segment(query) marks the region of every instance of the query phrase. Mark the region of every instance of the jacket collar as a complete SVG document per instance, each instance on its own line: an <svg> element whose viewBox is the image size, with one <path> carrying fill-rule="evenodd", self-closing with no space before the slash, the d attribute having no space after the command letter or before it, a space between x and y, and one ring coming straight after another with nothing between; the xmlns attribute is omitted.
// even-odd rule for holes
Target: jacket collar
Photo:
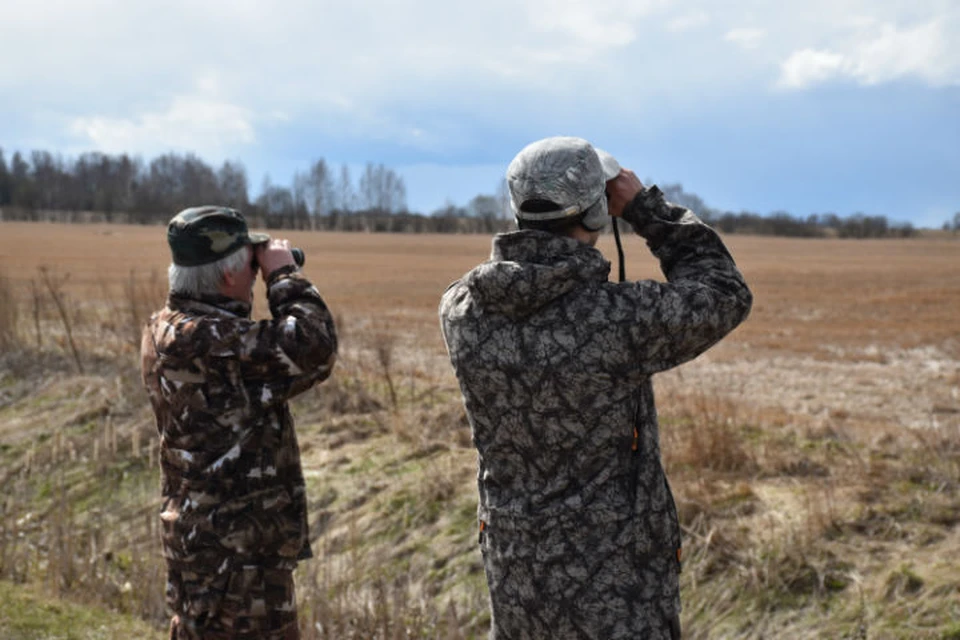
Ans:
<svg viewBox="0 0 960 640"><path fill-rule="evenodd" d="M464 277L463 282L480 308L514 318L524 318L578 288L607 281L610 265L599 250L574 239L539 230L523 230L499 235L494 238L491 259L474 268Z"/></svg>
<svg viewBox="0 0 960 640"><path fill-rule="evenodd" d="M251 304L219 294L187 294L172 292L168 295L167 306L172 310L204 315L220 315L246 318L251 316Z"/></svg>

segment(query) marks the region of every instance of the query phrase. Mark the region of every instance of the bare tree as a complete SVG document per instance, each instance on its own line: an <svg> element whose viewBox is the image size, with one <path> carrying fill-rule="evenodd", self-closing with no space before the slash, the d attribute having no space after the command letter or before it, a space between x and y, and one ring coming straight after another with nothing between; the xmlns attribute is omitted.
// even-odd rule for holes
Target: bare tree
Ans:
<svg viewBox="0 0 960 640"><path fill-rule="evenodd" d="M293 228L298 226L299 215L303 210L298 207L291 189L273 185L268 174L264 178L260 196L256 199L256 206L265 216L267 226L273 228Z"/></svg>
<svg viewBox="0 0 960 640"><path fill-rule="evenodd" d="M36 188L31 173L29 164L23 157L19 151L13 154L11 165L11 204L31 210L35 209L36 205Z"/></svg>
<svg viewBox="0 0 960 640"><path fill-rule="evenodd" d="M312 227L316 228L316 220L323 216L333 214L335 197L332 177L324 159L320 158L313 163L305 177L306 204L312 217ZM335 218L331 223L331 227L336 227Z"/></svg>
<svg viewBox="0 0 960 640"><path fill-rule="evenodd" d="M294 210L299 213L301 210L306 218L309 214L307 202L308 182L308 175L300 172L296 172L293 177L292 184L290 189ZM311 218L310 223L310 229L315 228Z"/></svg>
<svg viewBox="0 0 960 640"><path fill-rule="evenodd" d="M241 210L245 210L249 204L248 180L245 168L240 162L225 161L217 173L217 183L221 195L220 204Z"/></svg>
<svg viewBox="0 0 960 640"><path fill-rule="evenodd" d="M3 149L0 147L0 207L1 207L11 204L11 176L4 156Z"/></svg>
<svg viewBox="0 0 960 640"><path fill-rule="evenodd" d="M355 209L356 203L356 197L348 165L344 164L341 167L340 176L336 188L336 208L345 213L351 212Z"/></svg>
<svg viewBox="0 0 960 640"><path fill-rule="evenodd" d="M501 178L498 185L496 193L497 204L499 212L499 217L504 220L509 220L513 218L509 188L506 178Z"/></svg>
<svg viewBox="0 0 960 640"><path fill-rule="evenodd" d="M484 195L476 195L467 206L470 215L481 221L484 232L491 233L497 228L497 222L500 218L500 205L496 196Z"/></svg>
<svg viewBox="0 0 960 640"><path fill-rule="evenodd" d="M391 169L382 164L368 163L360 179L359 186L359 193L361 206L365 211L380 213L397 213L406 210L406 190L403 179Z"/></svg>

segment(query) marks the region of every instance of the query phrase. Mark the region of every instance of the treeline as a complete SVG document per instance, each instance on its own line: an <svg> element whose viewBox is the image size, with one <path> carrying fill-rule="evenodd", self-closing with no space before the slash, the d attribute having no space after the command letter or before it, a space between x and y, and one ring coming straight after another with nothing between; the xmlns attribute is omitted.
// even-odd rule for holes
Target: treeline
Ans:
<svg viewBox="0 0 960 640"><path fill-rule="evenodd" d="M465 208L450 204L428 215L407 211L405 182L398 173L382 164L368 163L355 180L348 166L332 167L323 159L316 160L306 171L296 172L290 186L277 185L264 177L259 196L251 202L249 180L243 164L228 160L216 169L194 154L166 153L148 162L125 154L84 153L72 160L44 151L33 151L27 158L17 150L8 161L0 148L0 219L15 220L81 222L99 221L143 224L166 223L176 211L200 204L220 204L237 208L257 227L382 232L494 232L509 227L494 196L477 195Z"/></svg>
<svg viewBox="0 0 960 640"><path fill-rule="evenodd" d="M82 222L97 221L147 224L166 223L173 214L186 207L201 204L221 204L240 209L255 227L351 231L427 233L492 233L513 228L506 185L502 180L495 194L479 194L463 207L452 203L427 214L407 210L405 181L396 171L381 164L368 163L355 180L348 166L331 167L322 157L304 171L295 173L289 186L275 185L267 176L262 182L259 196L251 202L249 178L241 162L226 161L217 169L193 154L166 153L148 162L126 154L114 155L92 152L70 159L44 151L32 151L29 158L17 151L8 160L0 147L0 219L15 220ZM698 195L686 192L680 184L661 185L669 201L691 208L707 222L725 233L810 237L874 238L886 237L908 237L918 233L910 223L893 224L884 217L860 214L844 217L829 213L798 217L781 211L766 215L746 211L734 212L711 209Z"/></svg>
<svg viewBox="0 0 960 640"><path fill-rule="evenodd" d="M336 220L338 215L366 211L394 214L406 212L406 190L403 180L397 173L381 164L369 163L355 182L347 165L342 166L336 177L323 159L317 161L305 172L295 174L291 187L274 185L268 177L264 179L259 197L249 200L250 184L242 163L226 161L216 170L194 154L164 154L147 163L136 157L92 152L70 160L44 151L33 151L28 161L18 150L8 163L0 148L0 207L15 210L21 218L34 219L48 215L41 212L94 212L108 222L120 220L137 223L165 222L177 211L189 206L213 203L235 207L264 222L266 226L306 228L315 225L315 216L326 216Z"/></svg>
<svg viewBox="0 0 960 640"><path fill-rule="evenodd" d="M911 223L891 223L885 216L873 216L857 213L847 217L841 217L834 213L812 214L805 217L794 216L782 210L766 215L745 211L737 212L723 211L709 207L697 195L685 192L680 184L669 184L661 187L668 201L674 202L695 211L705 222L725 233L798 237L883 238L916 236L918 232Z"/></svg>

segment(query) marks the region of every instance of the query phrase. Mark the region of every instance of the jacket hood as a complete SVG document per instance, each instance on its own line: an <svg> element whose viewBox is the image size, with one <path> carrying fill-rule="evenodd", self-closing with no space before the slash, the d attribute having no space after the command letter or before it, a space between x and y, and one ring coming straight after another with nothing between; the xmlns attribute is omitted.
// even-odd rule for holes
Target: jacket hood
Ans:
<svg viewBox="0 0 960 640"><path fill-rule="evenodd" d="M610 269L610 264L597 249L574 239L539 230L522 230L516 232L500 234L494 237L490 260L480 265L467 274L464 283L479 306L488 311L518 318L527 316L587 282L606 282Z"/></svg>

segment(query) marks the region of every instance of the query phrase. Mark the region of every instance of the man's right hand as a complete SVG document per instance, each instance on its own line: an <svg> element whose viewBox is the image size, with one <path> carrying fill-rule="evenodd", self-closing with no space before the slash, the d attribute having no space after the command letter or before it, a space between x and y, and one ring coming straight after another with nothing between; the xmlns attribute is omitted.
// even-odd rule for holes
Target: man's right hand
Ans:
<svg viewBox="0 0 960 640"><path fill-rule="evenodd" d="M620 173L614 178L606 183L606 188L608 196L608 211L611 216L618 217L622 215L624 209L644 187L633 171L626 169L621 169Z"/></svg>
<svg viewBox="0 0 960 640"><path fill-rule="evenodd" d="M288 265L296 266L291 250L290 242L286 239L272 238L267 243L261 244L255 246L256 255L264 281L267 281L272 273L278 269Z"/></svg>

